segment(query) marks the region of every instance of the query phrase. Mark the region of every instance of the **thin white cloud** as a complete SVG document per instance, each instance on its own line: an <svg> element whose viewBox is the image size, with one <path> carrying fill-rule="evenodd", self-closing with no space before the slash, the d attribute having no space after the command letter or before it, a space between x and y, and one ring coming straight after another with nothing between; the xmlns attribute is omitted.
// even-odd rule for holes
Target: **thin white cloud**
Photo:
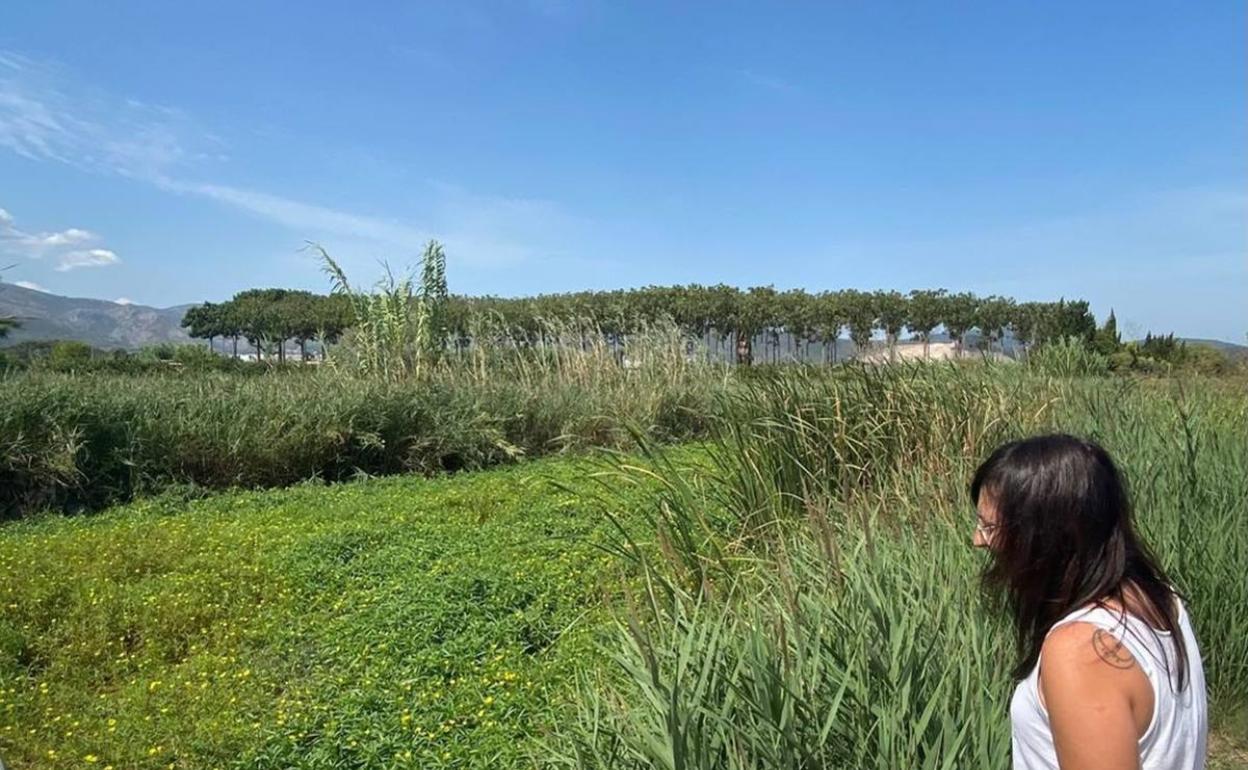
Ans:
<svg viewBox="0 0 1248 770"><path fill-rule="evenodd" d="M30 281L23 280L19 281L15 281L13 285L31 290L48 293L48 289L37 283Z"/></svg>
<svg viewBox="0 0 1248 770"><path fill-rule="evenodd" d="M114 303L120 305L130 305L134 304L134 301L128 298L124 297L120 297L116 299L115 298Z"/></svg>
<svg viewBox="0 0 1248 770"><path fill-rule="evenodd" d="M146 179L165 172L184 162L214 155L218 144L214 136L193 125L187 115L175 109L134 100L121 101L72 83L53 67L0 50L0 146L30 160L53 161L87 170Z"/></svg>
<svg viewBox="0 0 1248 770"><path fill-rule="evenodd" d="M39 251L61 247L73 246L98 240L98 236L89 231L78 228L70 228L63 231L47 233L40 233L24 235L20 240L22 244L34 250Z"/></svg>
<svg viewBox="0 0 1248 770"><path fill-rule="evenodd" d="M92 240L97 237L89 231L77 228L70 228L70 229L45 237L43 242L47 245L51 246L70 245Z"/></svg>
<svg viewBox="0 0 1248 770"><path fill-rule="evenodd" d="M118 264L121 260L113 251L106 249L90 249L67 252L61 255L55 270L63 272L81 268L94 267L104 267Z"/></svg>
<svg viewBox="0 0 1248 770"><path fill-rule="evenodd" d="M15 90L11 80L0 79L0 147L6 147L21 156L31 160L48 159L69 163L69 159L56 148L65 143L68 133L45 104L27 98Z"/></svg>
<svg viewBox="0 0 1248 770"><path fill-rule="evenodd" d="M114 264L120 261L114 252L104 248L84 248L100 241L99 236L86 229L74 227L52 232L28 232L17 227L16 220L7 210L0 208L0 253L21 256L30 259L41 259L49 255L58 259L57 270L70 270L76 267Z"/></svg>
<svg viewBox="0 0 1248 770"><path fill-rule="evenodd" d="M587 224L565 212L551 201L475 195L449 184L433 184L436 201L424 215L432 225L427 228L374 216L364 215L253 190L218 184L184 181L165 178L154 183L173 192L207 198L288 228L311 240L327 240L326 245L360 256L382 254L402 258L413 258L432 237L442 241L458 260L477 266L496 266L541 257L565 257L569 235Z"/></svg>
<svg viewBox="0 0 1248 770"><path fill-rule="evenodd" d="M749 84L778 93L794 93L801 89L795 84L782 78L748 69L741 71L741 77Z"/></svg>
<svg viewBox="0 0 1248 770"><path fill-rule="evenodd" d="M30 64L30 60L14 52L8 51L0 51L0 67L6 68L18 72L24 71Z"/></svg>
<svg viewBox="0 0 1248 770"><path fill-rule="evenodd" d="M211 181L189 181L225 159L221 142L180 110L111 96L82 86L53 67L10 52L0 51L0 147L32 160L61 163L92 172L111 174L137 179L178 194L196 196L243 211L291 230L296 240L325 240L327 245L369 256L410 257L434 236L441 240L466 264L493 265L546 256L560 258L569 241L567 226L581 226L552 202L470 195L450 186L434 186L435 198L416 221L357 213L268 192ZM41 247L82 246L88 231L71 230L34 235L50 240ZM40 242L23 241L29 252L41 248Z"/></svg>
<svg viewBox="0 0 1248 770"><path fill-rule="evenodd" d="M374 217L356 214L267 193L218 184L185 182L163 178L158 184L168 190L201 196L245 211L289 228L306 232L344 235L382 243L412 247L427 241L431 236L429 232L415 227Z"/></svg>

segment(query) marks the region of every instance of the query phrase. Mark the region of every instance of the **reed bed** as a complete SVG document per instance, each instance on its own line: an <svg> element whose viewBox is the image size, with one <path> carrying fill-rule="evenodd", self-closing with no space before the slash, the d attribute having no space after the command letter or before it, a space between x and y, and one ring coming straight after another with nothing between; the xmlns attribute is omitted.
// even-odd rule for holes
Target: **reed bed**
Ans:
<svg viewBox="0 0 1248 770"><path fill-rule="evenodd" d="M482 344L463 355L449 355L418 378L401 379L360 376L351 368L332 366L277 370L266 376L237 377L226 373L122 375L29 372L0 376L0 517L12 518L47 509L89 511L155 492L198 495L213 489L283 486L307 480L335 481L406 472L430 473L480 468L590 446L620 446L631 440L620 421L644 425L649 438L665 441L699 435L711 394L722 388L727 369L692 362L679 335L664 326L639 333L617 350L573 343L578 328L549 327L545 343L528 348Z"/></svg>
<svg viewBox="0 0 1248 770"><path fill-rule="evenodd" d="M1127 471L1143 531L1186 597L1200 639L1216 724L1230 724L1248 700L1248 477L1248 400L1241 389L1219 385L1096 379L1045 379L1005 368L845 368L833 377L797 376L764 379L722 397L711 431L709 460L692 469L674 461L641 467L619 457L601 471L612 486L632 475L658 481L662 492L650 510L648 538L621 525L616 552L639 567L644 578L636 600L622 608L607 648L614 665L584 678L580 706L549 742L544 762L578 768L1005 768L1009 766L1008 703L1012 635L976 580L986 557L970 548L973 514L964 486L975 464L1002 440L1040 431L1064 430L1094 437L1108 447Z"/></svg>

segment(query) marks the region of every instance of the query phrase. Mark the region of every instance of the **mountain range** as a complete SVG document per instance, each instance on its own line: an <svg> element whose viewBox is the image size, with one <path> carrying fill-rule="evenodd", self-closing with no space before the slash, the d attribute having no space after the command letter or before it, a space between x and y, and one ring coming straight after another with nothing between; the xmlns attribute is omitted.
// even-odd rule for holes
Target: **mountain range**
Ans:
<svg viewBox="0 0 1248 770"><path fill-rule="evenodd" d="M125 304L99 299L65 297L6 283L0 286L0 317L16 318L20 325L0 341L0 345L12 345L26 341L45 340L77 340L100 349L136 349L156 343L185 343L193 341L179 325L189 304L160 309L136 304Z"/></svg>

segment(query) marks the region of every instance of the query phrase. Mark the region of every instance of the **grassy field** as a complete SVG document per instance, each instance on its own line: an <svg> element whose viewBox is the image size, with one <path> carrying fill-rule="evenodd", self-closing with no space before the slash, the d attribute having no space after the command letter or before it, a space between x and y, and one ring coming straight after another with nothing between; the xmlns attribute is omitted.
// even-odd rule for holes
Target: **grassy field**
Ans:
<svg viewBox="0 0 1248 770"><path fill-rule="evenodd" d="M84 517L46 517L0 527L0 756L17 768L134 768L671 767L1006 767L1009 636L978 596L975 579L983 557L968 547L970 512L963 485L973 463L1001 439L1058 426L1104 441L1126 467L1146 533L1191 600L1218 717L1218 767L1234 768L1248 736L1239 707L1248 697L1248 583L1248 404L1241 383L1038 379L1015 369L950 367L759 375L717 395L707 443L646 458L553 459L433 480L410 476L180 500L171 494Z"/></svg>
<svg viewBox="0 0 1248 770"><path fill-rule="evenodd" d="M575 461L540 461L516 468L433 480L405 477L328 487L310 485L278 492L229 494L187 504L139 503L91 518L56 518L7 526L0 535L0 755L15 768L507 767L521 764L594 653L590 632L601 625L603 592L619 590L618 570L600 549L606 523L547 480L575 483L585 472Z"/></svg>

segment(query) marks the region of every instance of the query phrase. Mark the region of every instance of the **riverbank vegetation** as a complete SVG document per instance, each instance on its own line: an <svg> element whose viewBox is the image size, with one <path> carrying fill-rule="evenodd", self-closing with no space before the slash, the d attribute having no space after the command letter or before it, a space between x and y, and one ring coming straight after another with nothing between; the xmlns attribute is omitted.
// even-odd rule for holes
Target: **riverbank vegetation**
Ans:
<svg viewBox="0 0 1248 770"><path fill-rule="evenodd" d="M543 461L503 470L426 480L413 476L186 499L168 494L88 517L43 517L0 529L1 756L23 768L353 767L1006 767L1009 634L975 583L982 556L968 547L973 518L963 485L972 466L999 440L1040 430L1072 430L1105 442L1127 471L1145 533L1187 597L1203 650L1221 747L1242 740L1248 633L1242 566L1248 559L1248 403L1237 381L1038 377L1024 366L908 366L760 370L716 395L697 445L663 449L633 430L644 451Z"/></svg>

